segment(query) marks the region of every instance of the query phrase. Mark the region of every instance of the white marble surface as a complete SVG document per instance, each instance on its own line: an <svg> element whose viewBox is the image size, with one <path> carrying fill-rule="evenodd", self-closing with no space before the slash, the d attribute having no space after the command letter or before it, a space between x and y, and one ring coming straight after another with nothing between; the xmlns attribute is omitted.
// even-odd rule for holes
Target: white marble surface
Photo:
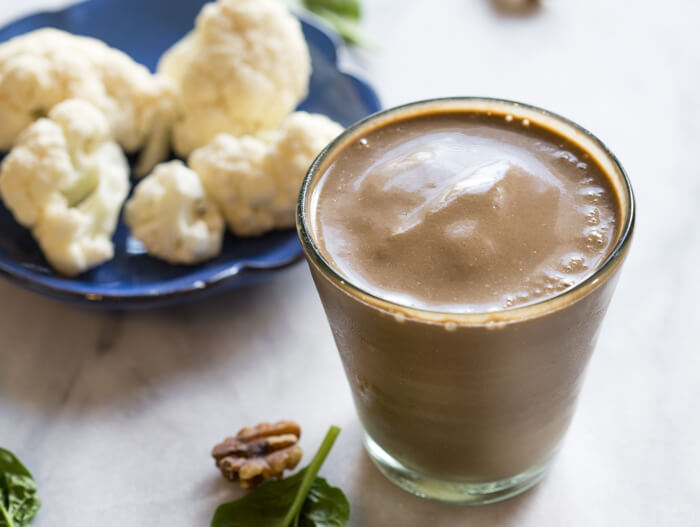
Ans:
<svg viewBox="0 0 700 527"><path fill-rule="evenodd" d="M541 105L575 119L599 135L622 160L630 174L639 202L637 235L589 371L576 418L552 472L535 490L508 502L480 508L457 508L420 500L397 489L379 475L360 447L360 432L336 350L306 267L300 264L264 284L191 305L148 313L114 314L87 311L48 300L4 282L0 282L0 444L13 450L34 470L44 504L34 526L207 526L215 506L236 494L215 472L208 452L213 443L245 424L263 419L296 418L304 424L304 449L313 452L331 422L344 429L323 470L323 475L344 488L352 503L352 526L648 526L692 526L700 523L700 385L699 230L700 180L697 153L700 142L700 38L697 31L700 4L691 1L553 0L531 17L503 17L485 0L443 0L435 1L367 0L366 30L382 48L354 59L378 88L386 105L442 95L473 94L513 98ZM1 1L0 19L4 21L40 6L57 5L56 0Z"/></svg>

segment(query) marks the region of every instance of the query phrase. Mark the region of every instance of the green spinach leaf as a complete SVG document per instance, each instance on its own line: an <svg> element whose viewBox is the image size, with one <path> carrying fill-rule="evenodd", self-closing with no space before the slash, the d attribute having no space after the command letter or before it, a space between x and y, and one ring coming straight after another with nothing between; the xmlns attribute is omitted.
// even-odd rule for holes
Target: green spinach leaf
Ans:
<svg viewBox="0 0 700 527"><path fill-rule="evenodd" d="M348 501L343 492L338 488L330 486L325 479L317 477L315 480L305 501L299 516L299 527L342 527L348 523L350 515L350 506Z"/></svg>
<svg viewBox="0 0 700 527"><path fill-rule="evenodd" d="M349 519L349 503L340 489L332 487L323 479L315 477L340 431L337 427L331 427L316 455L308 466L291 477L267 483L240 499L218 507L211 522L211 527L297 527L343 527Z"/></svg>
<svg viewBox="0 0 700 527"><path fill-rule="evenodd" d="M352 20L359 21L361 18L361 8L359 0L304 0L305 5L309 10L314 11L318 9L322 9L330 11L340 16L342 16Z"/></svg>
<svg viewBox="0 0 700 527"><path fill-rule="evenodd" d="M285 517L294 499L306 471L302 470L293 476L277 481L271 481L254 490L241 499L221 505L217 509L211 522L211 527L245 527L249 526L262 527L277 527L281 525L281 520Z"/></svg>
<svg viewBox="0 0 700 527"><path fill-rule="evenodd" d="M12 453L0 447L0 527L26 527L38 512L41 503L37 495L36 484L31 474L26 468Z"/></svg>
<svg viewBox="0 0 700 527"><path fill-rule="evenodd" d="M360 0L300 0L305 8L323 19L335 29L345 41L349 43L371 48L375 46L361 33L359 23L362 17L362 10Z"/></svg>

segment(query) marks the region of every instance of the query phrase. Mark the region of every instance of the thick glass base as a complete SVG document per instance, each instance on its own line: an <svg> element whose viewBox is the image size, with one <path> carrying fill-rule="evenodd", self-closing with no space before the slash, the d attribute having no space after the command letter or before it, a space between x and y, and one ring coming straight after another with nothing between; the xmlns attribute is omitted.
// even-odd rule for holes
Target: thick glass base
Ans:
<svg viewBox="0 0 700 527"><path fill-rule="evenodd" d="M465 505L478 505L498 502L515 496L529 489L541 480L549 465L551 458L515 476L499 480L480 483L470 483L446 480L441 480L422 475L412 469L406 467L381 448L369 435L365 434L365 447L371 459L383 474L391 481L403 489L418 496L449 503Z"/></svg>

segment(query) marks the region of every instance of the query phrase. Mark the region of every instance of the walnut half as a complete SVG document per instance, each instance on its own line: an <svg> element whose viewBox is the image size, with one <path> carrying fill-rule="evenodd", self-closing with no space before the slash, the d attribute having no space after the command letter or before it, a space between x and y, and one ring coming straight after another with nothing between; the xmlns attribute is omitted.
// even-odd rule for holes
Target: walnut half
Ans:
<svg viewBox="0 0 700 527"><path fill-rule="evenodd" d="M235 437L229 437L213 448L212 455L216 461L216 465L221 471L224 477L232 481L240 481L243 488L251 488L268 479L281 477L284 470L295 468L304 453L298 443L301 432L299 425L292 421L281 421L273 424L267 423L261 423L255 426L242 428Z"/></svg>

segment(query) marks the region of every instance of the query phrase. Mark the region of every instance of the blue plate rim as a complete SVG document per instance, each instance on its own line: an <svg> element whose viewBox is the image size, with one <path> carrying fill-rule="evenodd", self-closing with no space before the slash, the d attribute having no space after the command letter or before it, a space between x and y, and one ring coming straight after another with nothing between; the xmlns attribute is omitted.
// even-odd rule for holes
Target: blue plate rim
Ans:
<svg viewBox="0 0 700 527"><path fill-rule="evenodd" d="M152 289L146 292L126 292L112 293L97 289L93 292L81 292L70 288L70 280L66 281L66 287L55 286L42 280L42 276L25 267L17 267L13 265L14 261L7 259L0 259L0 277L26 289L58 299L112 307L145 306L166 303L171 299L183 300L201 295L219 288L224 289L226 285L247 275L254 275L287 268L303 259L303 248L299 243L297 249L288 257L268 263L247 261L237 262L212 276L196 280L189 284L168 287L169 281L160 282L157 289ZM377 109L381 109L381 103L377 94L370 84L360 76L341 67L339 62L338 51L344 44L341 38L312 15L292 10L301 23L317 33L328 41L327 57L334 66L337 72L349 79L363 93L363 97ZM3 29L11 28L14 24L24 23L28 20L49 14L58 16L80 8L86 4L107 2L111 0L84 0L58 9L45 9L16 18L1 25ZM52 27L42 24L40 27Z"/></svg>
<svg viewBox="0 0 700 527"><path fill-rule="evenodd" d="M27 289L59 299L85 301L92 304L101 303L112 306L123 305L146 305L174 298L182 298L192 295L198 295L223 285L246 274L256 274L274 270L280 270L290 266L302 259L303 251L299 246L299 250L288 257L269 264L250 262L239 262L209 278L196 280L189 285L166 289L161 289L148 293L83 293L67 288L55 287L43 281L32 279L31 274L23 275L6 266L4 261L0 261L0 276ZM162 285L167 286L168 282L164 281Z"/></svg>

